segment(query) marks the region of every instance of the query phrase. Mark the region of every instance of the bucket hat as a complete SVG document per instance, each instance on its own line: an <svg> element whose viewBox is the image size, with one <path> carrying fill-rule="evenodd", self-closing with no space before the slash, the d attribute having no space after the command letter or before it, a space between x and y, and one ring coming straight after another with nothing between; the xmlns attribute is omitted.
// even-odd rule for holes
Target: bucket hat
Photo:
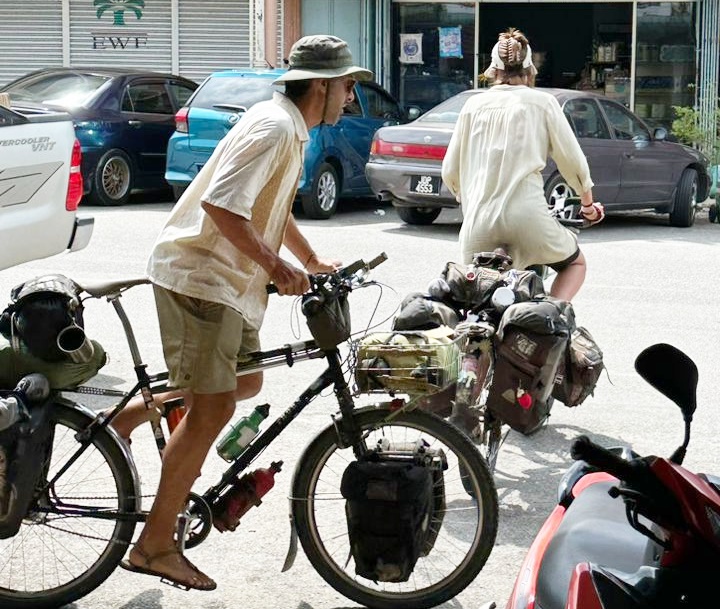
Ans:
<svg viewBox="0 0 720 609"><path fill-rule="evenodd" d="M329 35L309 35L300 39L292 46L288 60L289 64L288 71L275 80L273 84L290 81L329 78L336 78L346 76L352 76L358 80L367 81L373 79L373 73L367 69L354 65L351 53L346 42L337 37Z"/></svg>

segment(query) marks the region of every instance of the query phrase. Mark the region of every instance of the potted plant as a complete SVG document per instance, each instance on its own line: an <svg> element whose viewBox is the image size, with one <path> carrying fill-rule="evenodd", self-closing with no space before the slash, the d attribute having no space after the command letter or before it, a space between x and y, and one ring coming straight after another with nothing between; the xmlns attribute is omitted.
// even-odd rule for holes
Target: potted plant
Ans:
<svg viewBox="0 0 720 609"><path fill-rule="evenodd" d="M700 114L697 108L685 106L673 106L675 116L671 128L672 134L681 142L699 149L710 158L710 170L712 181L709 196L715 200L709 209L709 218L711 222L720 222L720 203L718 195L718 179L720 172L720 108L716 108L713 118L711 122L714 128L702 128L700 118Z"/></svg>

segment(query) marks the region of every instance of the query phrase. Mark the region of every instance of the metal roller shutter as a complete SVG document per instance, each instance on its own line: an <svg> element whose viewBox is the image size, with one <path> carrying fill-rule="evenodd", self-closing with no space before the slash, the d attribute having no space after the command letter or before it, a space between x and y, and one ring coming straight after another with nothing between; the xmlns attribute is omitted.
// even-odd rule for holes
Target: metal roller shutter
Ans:
<svg viewBox="0 0 720 609"><path fill-rule="evenodd" d="M125 9L121 18L115 19L111 1L107 2L108 7L99 18L97 12L102 5L95 7L91 0L70 0L70 61L73 66L101 65L105 67L129 67L170 72L171 68L171 0L146 1L144 7L138 5L137 10L141 12L139 19L133 10ZM116 23L119 19L123 23Z"/></svg>
<svg viewBox="0 0 720 609"><path fill-rule="evenodd" d="M247 67L250 65L250 0L179 0L179 74L199 82L212 72L223 69Z"/></svg>
<svg viewBox="0 0 720 609"><path fill-rule="evenodd" d="M33 0L31 10L26 3L8 2L0 3L0 66L0 84L4 84L29 72L46 67L62 65L62 6L60 0ZM30 10L22 10L25 6Z"/></svg>

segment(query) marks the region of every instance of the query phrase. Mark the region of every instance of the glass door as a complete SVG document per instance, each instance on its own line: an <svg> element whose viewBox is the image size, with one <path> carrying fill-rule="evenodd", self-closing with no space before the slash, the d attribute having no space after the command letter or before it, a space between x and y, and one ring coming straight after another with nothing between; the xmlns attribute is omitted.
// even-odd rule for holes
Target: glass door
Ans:
<svg viewBox="0 0 720 609"><path fill-rule="evenodd" d="M393 93L402 104L419 106L424 112L459 92L473 87L475 75L475 20L476 8L474 3L403 3L393 4L393 33L391 63Z"/></svg>
<svg viewBox="0 0 720 609"><path fill-rule="evenodd" d="M637 4L636 49L634 111L652 127L664 127L669 130L674 117L672 106L692 106L694 102L694 89L696 81L695 41L695 4L691 2L653 2Z"/></svg>

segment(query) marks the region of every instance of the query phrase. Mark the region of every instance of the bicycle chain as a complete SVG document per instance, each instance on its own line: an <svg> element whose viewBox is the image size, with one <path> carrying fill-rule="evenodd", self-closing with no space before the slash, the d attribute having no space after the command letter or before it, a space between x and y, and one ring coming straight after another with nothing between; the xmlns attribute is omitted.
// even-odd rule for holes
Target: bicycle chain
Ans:
<svg viewBox="0 0 720 609"><path fill-rule="evenodd" d="M115 540L69 530L45 522L43 525L51 529L60 531L64 533L80 537L110 543L119 544L122 542ZM103 496L75 496L71 497L63 497L67 500L88 500L113 498L114 496L103 497ZM62 518L83 518L86 516L77 514L79 515L66 515ZM155 497L155 495L141 495L140 498L148 498ZM134 545L133 541L128 545Z"/></svg>

